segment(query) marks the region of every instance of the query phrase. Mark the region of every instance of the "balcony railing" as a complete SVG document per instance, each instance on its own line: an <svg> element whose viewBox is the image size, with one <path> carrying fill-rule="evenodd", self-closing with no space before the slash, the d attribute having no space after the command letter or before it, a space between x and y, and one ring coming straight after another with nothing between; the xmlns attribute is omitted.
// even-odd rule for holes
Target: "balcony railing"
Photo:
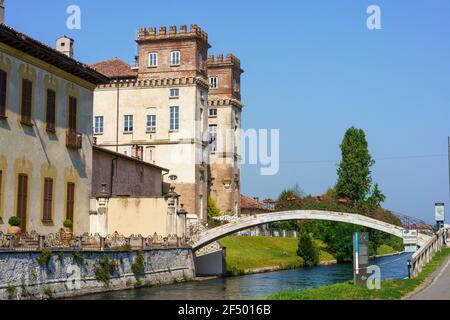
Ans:
<svg viewBox="0 0 450 320"><path fill-rule="evenodd" d="M82 134L78 133L77 132L72 130L68 130L67 132L66 139L66 144L67 148L76 149L81 149L82 147Z"/></svg>

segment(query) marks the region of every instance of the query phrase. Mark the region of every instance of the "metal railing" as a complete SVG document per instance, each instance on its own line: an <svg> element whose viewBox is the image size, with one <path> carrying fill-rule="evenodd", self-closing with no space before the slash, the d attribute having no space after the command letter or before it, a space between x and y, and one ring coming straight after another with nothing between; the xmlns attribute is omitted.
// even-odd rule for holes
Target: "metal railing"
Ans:
<svg viewBox="0 0 450 320"><path fill-rule="evenodd" d="M446 240L445 233L444 229L441 229L423 246L416 252L412 256L408 262L409 278L416 278L422 271L424 266L431 261L434 256L437 252L441 251L442 247L446 244Z"/></svg>

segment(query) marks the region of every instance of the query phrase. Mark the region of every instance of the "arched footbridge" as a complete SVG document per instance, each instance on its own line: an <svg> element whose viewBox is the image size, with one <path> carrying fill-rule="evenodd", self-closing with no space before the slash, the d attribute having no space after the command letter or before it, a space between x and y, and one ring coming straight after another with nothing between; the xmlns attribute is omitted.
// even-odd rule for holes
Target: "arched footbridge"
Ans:
<svg viewBox="0 0 450 320"><path fill-rule="evenodd" d="M190 243L194 252L216 241L227 236L243 230L258 226L276 222L298 220L316 220L340 222L362 226L377 230L402 238L404 233L405 228L358 214L326 211L304 210L289 211L276 212L244 217L232 222L226 224L222 226L207 230L195 236ZM418 246L424 246L431 238L428 234L419 233Z"/></svg>

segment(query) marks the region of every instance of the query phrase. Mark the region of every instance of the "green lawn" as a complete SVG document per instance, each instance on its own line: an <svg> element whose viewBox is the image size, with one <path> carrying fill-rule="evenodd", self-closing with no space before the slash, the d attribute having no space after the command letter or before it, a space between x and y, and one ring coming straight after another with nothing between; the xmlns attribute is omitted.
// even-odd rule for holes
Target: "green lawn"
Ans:
<svg viewBox="0 0 450 320"><path fill-rule="evenodd" d="M365 287L355 286L349 282L302 291L296 292L282 292L272 296L268 299L277 300L396 300L400 299L411 293L426 281L427 277L437 269L445 260L450 254L450 248L445 248L439 252L429 264L423 268L423 272L416 279L392 280L384 280L382 281L380 290L370 290Z"/></svg>
<svg viewBox="0 0 450 320"><path fill-rule="evenodd" d="M377 255L384 255L397 253L397 251L390 246L385 244L384 244L379 247L378 247L377 251Z"/></svg>
<svg viewBox="0 0 450 320"><path fill-rule="evenodd" d="M229 237L220 241L223 246L227 247L227 269L232 273L236 275L243 274L246 270L258 268L272 267L293 268L303 267L303 260L296 255L298 243L298 239L288 238L256 237ZM325 251L326 247L323 243L317 242L321 249L320 256L321 261L335 260L332 255Z"/></svg>

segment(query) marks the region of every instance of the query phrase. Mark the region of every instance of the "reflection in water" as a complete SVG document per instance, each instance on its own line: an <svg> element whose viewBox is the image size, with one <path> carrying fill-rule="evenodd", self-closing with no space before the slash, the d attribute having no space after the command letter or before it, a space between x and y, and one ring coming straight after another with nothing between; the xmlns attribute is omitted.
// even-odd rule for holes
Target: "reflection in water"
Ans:
<svg viewBox="0 0 450 320"><path fill-rule="evenodd" d="M251 299L264 299L269 295L282 291L295 291L318 287L347 281L352 279L352 266L348 264L338 264L340 265L322 266L306 269L299 269L236 277L223 278L170 285L169 286L148 288L100 294L85 297L81 299L98 300L104 299L109 300L228 300ZM389 278L401 279L408 276L407 264L410 254L405 254L396 256L380 258L371 260L372 265L380 265L383 280Z"/></svg>

